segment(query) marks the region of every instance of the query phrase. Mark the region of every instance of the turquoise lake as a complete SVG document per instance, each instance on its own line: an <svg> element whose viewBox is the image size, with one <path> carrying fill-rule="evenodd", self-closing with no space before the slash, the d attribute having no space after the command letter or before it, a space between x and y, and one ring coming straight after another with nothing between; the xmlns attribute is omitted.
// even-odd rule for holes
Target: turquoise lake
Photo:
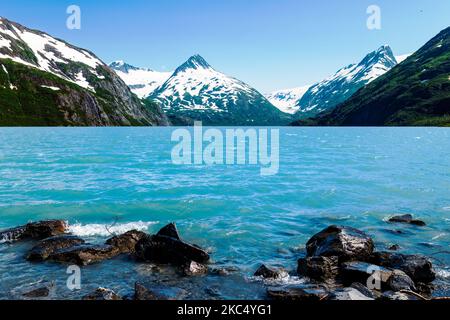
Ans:
<svg viewBox="0 0 450 320"><path fill-rule="evenodd" d="M63 299L79 298L100 286L111 288L124 295L130 294L136 281L151 283L187 299L264 299L266 284L250 277L261 263L282 267L295 272L297 259L304 255L305 244L311 236L332 224L345 225L361 229L373 237L379 250L386 250L390 245L399 244L402 253L420 253L432 259L438 273L435 295L450 295L450 129L428 128L280 128L280 169L276 176L260 176L260 166L232 165L196 166L174 165L171 160L171 134L174 128L1 128L0 133L0 230L42 219L65 219L70 223L71 231L95 243L102 243L111 234L136 229L154 232L169 222L176 222L183 238L210 250L213 260L211 268L227 267L239 270L225 277L212 275L198 278L183 278L170 268L141 264L124 257L82 268L82 291L72 292L66 288L66 266L51 263L29 264L23 257L33 243L0 244L0 299L18 298L21 290L40 282L55 282L54 298ZM409 213L427 222L426 228L386 223L391 215ZM293 276L283 281L294 283L304 281Z"/></svg>

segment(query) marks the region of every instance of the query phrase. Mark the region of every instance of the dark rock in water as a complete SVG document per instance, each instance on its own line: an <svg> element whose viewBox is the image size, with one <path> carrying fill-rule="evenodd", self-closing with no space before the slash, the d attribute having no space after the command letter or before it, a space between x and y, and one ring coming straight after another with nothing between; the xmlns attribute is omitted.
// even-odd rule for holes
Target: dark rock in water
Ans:
<svg viewBox="0 0 450 320"><path fill-rule="evenodd" d="M112 237L106 241L106 244L118 248L121 253L134 253L136 245L141 239L147 235L146 233L135 230L131 230L133 231L129 231L124 234Z"/></svg>
<svg viewBox="0 0 450 320"><path fill-rule="evenodd" d="M215 268L211 269L211 274L212 274L220 276L228 276L239 271L239 268L233 266L229 266L227 267L223 267Z"/></svg>
<svg viewBox="0 0 450 320"><path fill-rule="evenodd" d="M167 300L184 300L188 296L188 292L182 289L176 288L172 288L168 287L162 288L155 287L149 288L141 283L135 283L135 292L134 299L144 301Z"/></svg>
<svg viewBox="0 0 450 320"><path fill-rule="evenodd" d="M272 268L267 267L266 265L261 265L258 269L253 276L260 277L267 279L280 279L285 277L289 274L284 270Z"/></svg>
<svg viewBox="0 0 450 320"><path fill-rule="evenodd" d="M423 221L414 219L412 215L408 214L404 215L398 216L396 216L389 219L389 222L394 223L401 223L410 224L418 226L426 226L426 223Z"/></svg>
<svg viewBox="0 0 450 320"><path fill-rule="evenodd" d="M270 299L281 301L318 301L323 300L327 297L329 293L327 289L321 286L315 285L297 285L295 286L289 286L273 288L269 288L267 291L267 294Z"/></svg>
<svg viewBox="0 0 450 320"><path fill-rule="evenodd" d="M416 289L414 282L405 272L398 270L394 270L391 276L388 281L388 285L392 291L397 292L397 291L408 290L415 291Z"/></svg>
<svg viewBox="0 0 450 320"><path fill-rule="evenodd" d="M376 299L375 298L380 294L375 291L373 291L369 289L364 285L360 283L356 282L357 283L353 283L350 287L355 289L359 291L364 295L370 298Z"/></svg>
<svg viewBox="0 0 450 320"><path fill-rule="evenodd" d="M388 250L392 251L396 251L400 250L400 246L398 245L393 245L389 247Z"/></svg>
<svg viewBox="0 0 450 320"><path fill-rule="evenodd" d="M110 301L123 300L122 298L113 291L109 289L103 288L99 288L92 293L83 297L83 300L100 301Z"/></svg>
<svg viewBox="0 0 450 320"><path fill-rule="evenodd" d="M42 241L37 245L31 249L27 256L27 260L32 261L43 261L47 259L51 254L58 250L69 248L79 245L84 244L84 240L76 236L63 235L61 236L57 236L46 239Z"/></svg>
<svg viewBox="0 0 450 320"><path fill-rule="evenodd" d="M47 220L49 221L44 221L29 223L27 225L14 228L6 230L0 232L0 242L13 242L26 239L43 239L58 235L64 234L67 230L67 225L65 221L59 220Z"/></svg>
<svg viewBox="0 0 450 320"><path fill-rule="evenodd" d="M143 285L139 283L135 283L135 291L134 300L143 301L150 301L163 300L167 300L167 298L161 297L157 295Z"/></svg>
<svg viewBox="0 0 450 320"><path fill-rule="evenodd" d="M23 297L31 299L46 298L50 295L50 288L46 286L47 287L43 287L35 289L22 295Z"/></svg>
<svg viewBox="0 0 450 320"><path fill-rule="evenodd" d="M191 261L194 261L198 263L207 263L210 258L207 252L197 247L171 237L156 235L151 236L145 236L136 244L136 254L137 258L147 262L163 263L168 263L182 266Z"/></svg>
<svg viewBox="0 0 450 320"><path fill-rule="evenodd" d="M359 260L360 261L365 261L370 257L374 249L374 243L372 239L363 232L353 228L341 226L330 226L311 238L306 245L308 257L321 256L331 257L336 256L338 257L340 262Z"/></svg>
<svg viewBox="0 0 450 320"><path fill-rule="evenodd" d="M206 265L200 264L194 261L192 261L190 262L184 266L183 270L183 274L187 276L196 276L203 275L207 274L208 270L208 268Z"/></svg>
<svg viewBox="0 0 450 320"><path fill-rule="evenodd" d="M161 229L157 234L159 236L164 236L172 238L179 240L181 240L180 236L175 223L171 223Z"/></svg>
<svg viewBox="0 0 450 320"><path fill-rule="evenodd" d="M368 283L369 278L371 277L382 285L386 286L390 277L392 276L392 271L388 269L371 264L363 262L348 262L341 265L340 275L344 284L348 285L357 282L364 284ZM379 288L380 291L383 288Z"/></svg>
<svg viewBox="0 0 450 320"><path fill-rule="evenodd" d="M355 288L351 287L347 288L339 289L331 293L327 299L328 300L350 301L360 301L375 300L373 297L369 296Z"/></svg>
<svg viewBox="0 0 450 320"><path fill-rule="evenodd" d="M435 288L434 284L430 283L426 283L418 282L416 285L416 292L418 292L422 295L424 295L428 297L430 297L432 296L435 289Z"/></svg>
<svg viewBox="0 0 450 320"><path fill-rule="evenodd" d="M321 280L326 280L335 278L337 275L339 270L338 263L338 257L310 257L308 258L302 258L298 260L298 267L297 272L299 275L308 277L312 279Z"/></svg>
<svg viewBox="0 0 450 320"><path fill-rule="evenodd" d="M432 262L427 258L423 256L417 255L405 255L396 253L384 252L378 252L373 254L372 259L373 263L389 268L396 269L403 271L415 282L429 283L434 281L436 277L436 273L433 269Z"/></svg>
<svg viewBox="0 0 450 320"><path fill-rule="evenodd" d="M119 249L115 247L108 245L81 245L75 247L59 250L54 253L50 255L48 259L54 261L58 262L71 263L78 265L83 266L103 261L117 256L121 253Z"/></svg>

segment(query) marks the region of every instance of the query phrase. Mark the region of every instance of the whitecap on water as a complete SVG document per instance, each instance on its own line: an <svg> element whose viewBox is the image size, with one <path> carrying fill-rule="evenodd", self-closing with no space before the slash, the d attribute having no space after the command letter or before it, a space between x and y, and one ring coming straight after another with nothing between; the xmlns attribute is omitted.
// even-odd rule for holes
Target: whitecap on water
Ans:
<svg viewBox="0 0 450 320"><path fill-rule="evenodd" d="M150 226L159 223L157 222L150 222L138 221L136 222L132 222L120 224L84 224L74 224L69 226L69 232L73 234L81 237L98 236L109 236L112 234L122 234L131 230L147 231Z"/></svg>

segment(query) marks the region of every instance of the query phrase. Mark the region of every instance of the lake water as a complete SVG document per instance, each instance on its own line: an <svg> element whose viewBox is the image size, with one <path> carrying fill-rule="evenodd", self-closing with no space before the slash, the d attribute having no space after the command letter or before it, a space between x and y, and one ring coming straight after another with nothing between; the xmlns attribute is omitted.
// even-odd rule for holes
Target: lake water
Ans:
<svg viewBox="0 0 450 320"><path fill-rule="evenodd" d="M184 239L208 249L212 254L212 267L234 267L240 271L227 277L211 276L196 278L179 277L173 269L140 264L123 257L82 269L82 291L70 292L66 286L66 266L51 263L28 264L23 257L32 244L0 245L0 299L18 298L23 290L40 282L54 282L56 290L52 296L56 298L78 298L100 286L111 288L124 295L132 293L135 280L148 283L187 299L264 299L265 284L251 276L261 263L284 267L293 272L296 268L296 260L304 254L305 243L315 233L332 224L348 225L365 231L373 237L380 251L398 243L403 253L420 253L432 258L438 272L436 295L450 294L450 129L431 128L280 128L280 172L274 176L261 176L259 166L178 166L171 163L171 128L2 128L0 132L0 229L16 226L32 220L55 219L69 220L72 232L100 244L111 234L107 231L120 232L135 228L153 233L167 223L175 220ZM428 223L424 228L386 223L386 217L401 213L411 213ZM304 280L292 277L283 281L294 283ZM405 231L399 235L395 230Z"/></svg>

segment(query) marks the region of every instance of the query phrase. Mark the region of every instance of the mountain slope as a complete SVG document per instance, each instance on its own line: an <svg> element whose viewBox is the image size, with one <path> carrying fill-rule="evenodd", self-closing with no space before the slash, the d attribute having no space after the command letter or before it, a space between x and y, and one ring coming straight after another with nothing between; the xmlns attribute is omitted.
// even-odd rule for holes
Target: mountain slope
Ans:
<svg viewBox="0 0 450 320"><path fill-rule="evenodd" d="M303 123L299 122L298 124L350 126L434 126L450 126L450 27L441 32L410 57L386 74L359 91L347 101L339 106L335 110Z"/></svg>
<svg viewBox="0 0 450 320"><path fill-rule="evenodd" d="M105 64L92 53L74 46L36 30L32 30L0 17L0 125L4 125L69 126L78 126L163 125L169 122L158 106L143 101L134 95L122 80Z"/></svg>
<svg viewBox="0 0 450 320"><path fill-rule="evenodd" d="M353 64L341 69L334 75L312 86L302 97L297 103L296 106L299 110L294 117L302 119L314 116L324 111L332 109L352 96L358 90L393 68L397 63L395 56L389 46L382 46L382 47L366 56L362 61L357 64Z"/></svg>
<svg viewBox="0 0 450 320"><path fill-rule="evenodd" d="M139 98L147 98L154 90L165 82L172 74L172 72L161 72L155 71L148 69L142 68L138 68L128 64L122 61L117 61L110 64L109 67L113 69L122 79Z"/></svg>
<svg viewBox="0 0 450 320"><path fill-rule="evenodd" d="M171 77L151 94L148 99L158 102L176 124L189 124L196 120L203 121L204 125L276 125L285 124L289 121L287 116L272 105L265 97L245 83L215 70L200 56L196 55L192 57L177 69Z"/></svg>
<svg viewBox="0 0 450 320"><path fill-rule="evenodd" d="M301 87L276 91L266 95L266 98L276 107L281 111L285 113L291 114L295 114L300 108L297 103L303 96L308 90L311 86L305 86Z"/></svg>

